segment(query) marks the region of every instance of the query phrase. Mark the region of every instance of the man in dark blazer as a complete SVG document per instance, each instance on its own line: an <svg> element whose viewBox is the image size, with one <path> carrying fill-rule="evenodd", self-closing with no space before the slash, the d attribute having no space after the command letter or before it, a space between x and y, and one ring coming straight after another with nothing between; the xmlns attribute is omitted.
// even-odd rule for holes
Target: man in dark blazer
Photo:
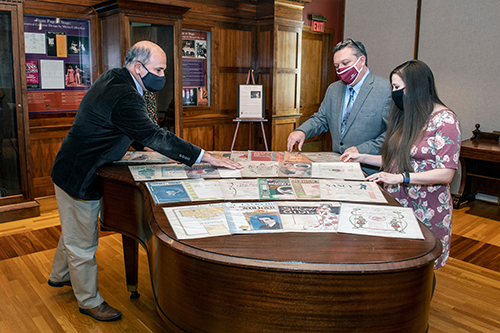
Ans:
<svg viewBox="0 0 500 333"><path fill-rule="evenodd" d="M55 255L48 283L54 287L72 286L81 312L103 322L120 318L121 312L108 305L97 290L97 266L95 258L98 242L98 217L101 197L98 180L95 174L96 169L105 164L121 159L133 141L189 166L200 161L233 169L242 168L240 164L220 156L213 155L161 128L148 115L146 103L143 97L143 91L159 91L165 84L166 55L158 45L148 41L137 42L127 53L124 68L110 70L102 74L87 92L81 102L71 129L63 141L54 163L51 175L54 182L61 224L61 234Z"/></svg>
<svg viewBox="0 0 500 333"><path fill-rule="evenodd" d="M341 155L346 151L357 151L368 154L380 154L380 149L385 137L388 113L391 101L391 90L389 81L370 72L367 66L367 56L365 48L361 42L347 39L337 44L334 50L334 65L341 80L332 83L328 88L319 110L288 136L287 150L291 152L296 142L300 151L305 139L315 136L329 130L332 138L332 151ZM376 171L366 167L362 168L369 173Z"/></svg>

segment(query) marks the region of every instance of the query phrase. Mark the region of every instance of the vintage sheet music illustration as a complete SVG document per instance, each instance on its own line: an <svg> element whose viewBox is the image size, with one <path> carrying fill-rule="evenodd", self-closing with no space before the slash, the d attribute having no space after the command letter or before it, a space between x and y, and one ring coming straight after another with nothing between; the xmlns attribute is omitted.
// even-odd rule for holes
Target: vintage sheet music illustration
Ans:
<svg viewBox="0 0 500 333"><path fill-rule="evenodd" d="M424 239L419 223L415 217L412 209L403 207L379 205L369 205L342 203L339 219L338 232L389 237L419 239Z"/></svg>

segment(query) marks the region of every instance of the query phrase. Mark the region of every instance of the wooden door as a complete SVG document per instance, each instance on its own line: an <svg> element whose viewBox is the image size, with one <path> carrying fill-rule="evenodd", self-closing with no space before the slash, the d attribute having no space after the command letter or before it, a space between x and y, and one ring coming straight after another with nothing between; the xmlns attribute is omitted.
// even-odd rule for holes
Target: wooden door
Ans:
<svg viewBox="0 0 500 333"><path fill-rule="evenodd" d="M300 103L300 111L301 115L297 123L297 127L308 119L318 110L323 99L326 91L333 78L333 32L319 33L310 31L310 27L304 26L302 34L301 80ZM303 147L303 151L331 151L331 135L327 132L307 140Z"/></svg>

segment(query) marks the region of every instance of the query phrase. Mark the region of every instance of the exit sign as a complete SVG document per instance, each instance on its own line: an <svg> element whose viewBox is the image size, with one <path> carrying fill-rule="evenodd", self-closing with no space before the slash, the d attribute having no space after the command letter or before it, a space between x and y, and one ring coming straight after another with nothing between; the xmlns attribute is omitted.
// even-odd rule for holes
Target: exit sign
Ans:
<svg viewBox="0 0 500 333"><path fill-rule="evenodd" d="M312 29L310 30L317 32L324 32L324 26L325 22L315 21L313 19L312 24Z"/></svg>

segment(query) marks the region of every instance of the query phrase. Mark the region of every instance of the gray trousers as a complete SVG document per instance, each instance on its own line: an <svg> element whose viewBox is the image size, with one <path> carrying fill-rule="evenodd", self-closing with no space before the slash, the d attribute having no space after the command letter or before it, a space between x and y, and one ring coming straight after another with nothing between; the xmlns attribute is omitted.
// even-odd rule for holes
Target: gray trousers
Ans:
<svg viewBox="0 0 500 333"><path fill-rule="evenodd" d="M55 190L61 226L61 234L53 261L51 273L49 279L53 282L61 282L71 280L73 291L78 303L79 307L85 309L90 309L100 305L104 301L97 289L97 266L95 255L98 245L98 219L100 207L100 200L81 200L73 198L56 185Z"/></svg>

